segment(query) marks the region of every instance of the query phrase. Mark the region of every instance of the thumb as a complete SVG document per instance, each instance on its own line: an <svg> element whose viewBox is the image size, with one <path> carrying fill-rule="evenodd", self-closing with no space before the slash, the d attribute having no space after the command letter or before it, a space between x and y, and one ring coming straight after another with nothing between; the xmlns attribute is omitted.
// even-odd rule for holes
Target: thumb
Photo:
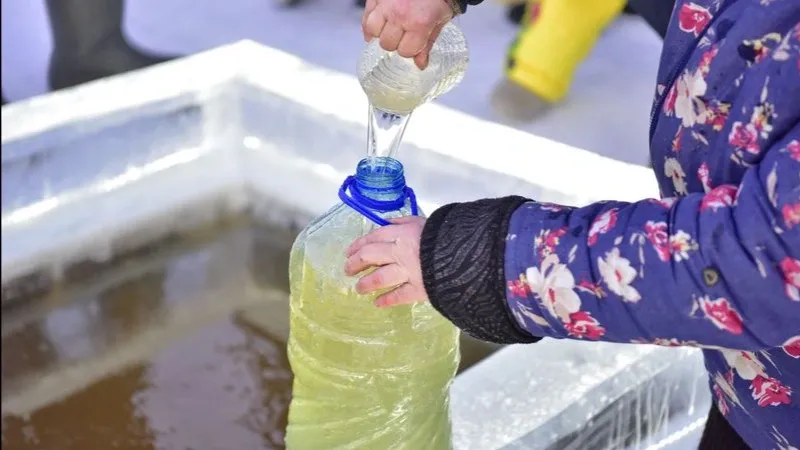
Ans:
<svg viewBox="0 0 800 450"><path fill-rule="evenodd" d="M428 66L430 53L434 45L436 40L440 34L442 30L446 23L441 23L443 24L436 25L432 30L429 36L427 44L423 50L414 57L414 61L417 66L420 70L424 70Z"/></svg>
<svg viewBox="0 0 800 450"><path fill-rule="evenodd" d="M414 57L415 64L420 70L424 70L428 66L429 50L425 49Z"/></svg>

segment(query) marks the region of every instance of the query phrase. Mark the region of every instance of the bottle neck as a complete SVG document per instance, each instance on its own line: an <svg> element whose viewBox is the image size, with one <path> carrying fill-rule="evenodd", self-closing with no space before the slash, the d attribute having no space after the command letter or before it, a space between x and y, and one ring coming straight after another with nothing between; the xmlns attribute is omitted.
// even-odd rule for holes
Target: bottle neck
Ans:
<svg viewBox="0 0 800 450"><path fill-rule="evenodd" d="M402 199L405 195L406 186L403 166L398 160L388 157L370 157L360 161L356 171L354 187L358 194L368 199L378 202L396 202Z"/></svg>

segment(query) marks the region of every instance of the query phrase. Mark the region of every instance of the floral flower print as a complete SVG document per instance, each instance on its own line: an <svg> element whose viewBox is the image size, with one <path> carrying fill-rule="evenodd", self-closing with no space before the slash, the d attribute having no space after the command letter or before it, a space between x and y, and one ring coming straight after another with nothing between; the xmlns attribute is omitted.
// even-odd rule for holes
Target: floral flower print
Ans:
<svg viewBox="0 0 800 450"><path fill-rule="evenodd" d="M665 262L669 261L671 253L670 248L668 231L666 222L660 222L648 221L645 226L645 232L647 238L653 246L660 260Z"/></svg>
<svg viewBox="0 0 800 450"><path fill-rule="evenodd" d="M728 300L724 298L718 298L713 300L708 296L703 296L698 301L698 306L705 316L708 319L719 329L735 335L740 335L743 331L743 321L741 315L735 310L731 306Z"/></svg>
<svg viewBox="0 0 800 450"><path fill-rule="evenodd" d="M657 199L649 199L648 201L652 203L657 204L663 207L668 209L672 207L677 201L678 199L675 197L665 197L667 198Z"/></svg>
<svg viewBox="0 0 800 450"><path fill-rule="evenodd" d="M530 319L534 323L542 327L548 328L550 326L548 322L541 316L535 313L529 306L519 303L518 303L516 308L512 311L514 315L520 323L524 323L525 319Z"/></svg>
<svg viewBox="0 0 800 450"><path fill-rule="evenodd" d="M722 390L718 384L714 383L712 388L717 406L720 412L723 416L727 416L730 412L730 408L727 402L724 394Z"/></svg>
<svg viewBox="0 0 800 450"><path fill-rule="evenodd" d="M673 158L667 158L664 167L664 173L667 177L672 178L674 190L677 195L685 195L688 193L687 184L685 180L686 175L677 159Z"/></svg>
<svg viewBox="0 0 800 450"><path fill-rule="evenodd" d="M600 325L598 321L586 312L580 311L575 313L570 314L570 321L564 324L565 328L570 336L578 338L583 338L593 340L599 339L605 335L605 329Z"/></svg>
<svg viewBox="0 0 800 450"><path fill-rule="evenodd" d="M706 123L712 126L713 130L718 132L723 129L727 121L730 111L730 103L726 103L716 100L712 100L712 102L707 105L706 116Z"/></svg>
<svg viewBox="0 0 800 450"><path fill-rule="evenodd" d="M758 130L759 136L764 139L767 139L773 128L772 121L776 116L774 105L764 99L761 103L754 107L753 112L751 116L750 123L754 125L755 129ZM766 98L767 87L765 85L762 97Z"/></svg>
<svg viewBox="0 0 800 450"><path fill-rule="evenodd" d="M742 122L735 122L733 125L730 133L728 139L729 144L738 149L742 149L751 154L757 154L761 152L758 140L758 131L754 123L743 124Z"/></svg>
<svg viewBox="0 0 800 450"><path fill-rule="evenodd" d="M712 45L709 49L703 52L702 57L698 65L698 69L703 75L707 75L710 71L710 67L713 60L718 53L719 49L718 45Z"/></svg>
<svg viewBox="0 0 800 450"><path fill-rule="evenodd" d="M765 366L761 363L753 352L733 350L722 350L721 353L730 367L742 380L752 381L758 376L765 374ZM728 381L732 383L732 378Z"/></svg>
<svg viewBox="0 0 800 450"><path fill-rule="evenodd" d="M790 404L792 391L791 389L783 384L778 380L774 378L757 375L752 382L752 396L757 402L758 406L762 407L771 406L777 406L783 404Z"/></svg>
<svg viewBox="0 0 800 450"><path fill-rule="evenodd" d="M692 33L694 36L698 36L704 30L711 20L712 16L708 9L702 6L692 2L681 4L678 16L678 25L681 30L688 33Z"/></svg>
<svg viewBox="0 0 800 450"><path fill-rule="evenodd" d="M791 338L786 341L782 347L785 353L789 356L796 359L800 359L800 335Z"/></svg>
<svg viewBox="0 0 800 450"><path fill-rule="evenodd" d="M534 243L538 253L542 257L546 257L546 256L554 253L556 246L560 243L560 238L564 236L567 231L566 227L553 230L542 230L535 240Z"/></svg>
<svg viewBox="0 0 800 450"><path fill-rule="evenodd" d="M792 389L784 384L779 380L767 374L765 366L759 361L758 357L755 353L746 351L722 350L721 352L727 363L736 373L741 379L750 381L750 388L752 397L756 402L757 406L762 407L778 406L784 404L791 404Z"/></svg>
<svg viewBox="0 0 800 450"><path fill-rule="evenodd" d="M644 236L652 245L660 260L665 262L669 261L671 256L677 262L689 259L689 252L697 250L698 245L688 233L678 229L673 235L669 235L667 222L662 222L648 221L645 225Z"/></svg>
<svg viewBox="0 0 800 450"><path fill-rule="evenodd" d="M787 229L790 229L799 224L800 224L800 202L798 203L793 203L784 205L781 210L782 216L783 221Z"/></svg>
<svg viewBox="0 0 800 450"><path fill-rule="evenodd" d="M670 117L674 115L675 108L675 104L677 99L677 88L674 84L667 93L667 95L664 100L663 107L663 111L666 116Z"/></svg>
<svg viewBox="0 0 800 450"><path fill-rule="evenodd" d="M588 244L591 246L597 242L599 235L608 232L616 225L618 209L611 209L599 215L593 222L588 234Z"/></svg>
<svg viewBox="0 0 800 450"><path fill-rule="evenodd" d="M604 282L610 291L618 295L624 300L628 302L638 302L641 298L641 294L630 284L636 279L637 271L631 266L630 261L622 257L618 248L613 248L610 252L606 253L605 258L598 258L597 262L599 271L602 277Z"/></svg>
<svg viewBox="0 0 800 450"><path fill-rule="evenodd" d="M524 298L530 293L530 289L524 275L520 275L518 280L511 280L507 282L509 292L512 296L517 297Z"/></svg>
<svg viewBox="0 0 800 450"><path fill-rule="evenodd" d="M791 158L796 161L800 161L800 140L792 140L787 146L785 150L790 154Z"/></svg>
<svg viewBox="0 0 800 450"><path fill-rule="evenodd" d="M800 260L788 257L785 257L780 263L780 269L783 275L786 295L792 300L796 301L800 301Z"/></svg>
<svg viewBox="0 0 800 450"><path fill-rule="evenodd" d="M703 187L705 192L709 192L712 188L710 178L710 173L709 169L708 164L704 162L699 166L697 173L699 179Z"/></svg>
<svg viewBox="0 0 800 450"><path fill-rule="evenodd" d="M735 121L728 136L728 142L735 150L730 158L741 165L743 161L744 154L759 155L762 151L761 145L758 139L767 139L773 128L772 122L776 116L775 107L771 102L767 101L768 95L768 79L762 90L760 102L754 106L749 122Z"/></svg>
<svg viewBox="0 0 800 450"><path fill-rule="evenodd" d="M715 394L720 394L725 402L726 410L730 411L730 406L742 407L743 406L741 401L734 386L734 369L729 369L723 374L719 373L715 373L712 378L713 384L713 389Z"/></svg>
<svg viewBox="0 0 800 450"><path fill-rule="evenodd" d="M538 296L549 313L554 317L566 323L571 322L570 314L578 312L582 303L575 289L575 281L573 276L566 265L559 263L557 257L548 257L543 261L541 269L534 267L527 269L526 278L532 292Z"/></svg>
<svg viewBox="0 0 800 450"><path fill-rule="evenodd" d="M759 63L768 56L772 49L771 46L776 46L781 42L783 38L780 33L775 33L773 32L766 35L759 39L747 40L742 41L738 48L738 52L741 57L750 64Z"/></svg>
<svg viewBox="0 0 800 450"><path fill-rule="evenodd" d="M698 245L689 234L681 230L679 230L670 237L670 251L673 256L673 259L677 262L683 261L689 259L689 251L693 251L697 249Z"/></svg>
<svg viewBox="0 0 800 450"><path fill-rule="evenodd" d="M681 150L683 142L683 127L679 126L674 137L671 142L671 147L672 151L677 153Z"/></svg>
<svg viewBox="0 0 800 450"><path fill-rule="evenodd" d="M682 119L682 126L686 128L705 122L706 114L706 104L702 97L706 94L707 85L702 73L700 70L691 72L685 71L676 81L674 88L676 90L674 104L674 112L676 117Z"/></svg>
<svg viewBox="0 0 800 450"><path fill-rule="evenodd" d="M587 280L579 282L576 287L578 291L585 292L598 298L602 298L606 296L606 294L602 287L599 283L594 283Z"/></svg>
<svg viewBox="0 0 800 450"><path fill-rule="evenodd" d="M568 335L576 338L596 340L600 338L605 334L605 330L595 318L588 312L580 310L581 300L577 293L574 277L565 264L560 263L556 255L550 255L543 260L541 269L534 267L527 269L525 278L529 284L530 290L535 294L552 317L561 321ZM535 323L544 320L530 312L521 311L521 315L531 318Z"/></svg>
<svg viewBox="0 0 800 450"><path fill-rule="evenodd" d="M538 207L545 211L558 212L562 211L564 208L563 206L551 203L547 203L543 202L538 204Z"/></svg>
<svg viewBox="0 0 800 450"><path fill-rule="evenodd" d="M710 210L715 211L721 208L729 207L734 205L738 189L736 186L728 185L723 185L713 189L704 196L700 206L700 211Z"/></svg>

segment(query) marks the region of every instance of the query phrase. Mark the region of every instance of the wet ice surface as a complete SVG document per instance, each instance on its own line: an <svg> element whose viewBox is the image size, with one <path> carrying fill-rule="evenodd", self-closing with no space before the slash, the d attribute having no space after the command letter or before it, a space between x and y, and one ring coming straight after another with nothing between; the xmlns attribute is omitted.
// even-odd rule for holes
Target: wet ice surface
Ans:
<svg viewBox="0 0 800 450"><path fill-rule="evenodd" d="M311 0L301 9L283 11L270 0L231 0L223 2L198 2L191 0L136 0L127 3L129 13L126 27L134 40L149 48L166 52L192 53L247 38L294 54L312 63L352 75L363 44L359 24L359 13L350 0ZM623 17L606 31L594 51L576 74L571 94L565 104L535 123L513 125L538 135L624 161L643 165L647 163L648 116L661 44L657 36L640 20ZM440 103L486 120L499 121L489 105L489 95L494 85L501 77L506 51L517 30L504 19L504 8L489 0L458 20L469 40L471 60L465 79L459 87L441 99ZM2 71L4 92L14 100L46 91L45 72L51 44L42 0L16 0L2 2Z"/></svg>
<svg viewBox="0 0 800 450"><path fill-rule="evenodd" d="M285 286L286 259L294 234L277 230L239 224L220 230L202 230L173 242L160 242L155 251L144 251L91 271L72 271L75 282L53 287L48 294L3 311L2 366L3 419L2 440L4 449L218 449L281 449L291 387L291 374L285 354L287 301L281 288Z"/></svg>
<svg viewBox="0 0 800 450"><path fill-rule="evenodd" d="M268 449L283 448L283 434L290 395L291 379L282 344L236 321L223 320L206 326L154 354L150 360L107 375L61 401L46 406L27 416L3 416L3 449L149 449L153 448L184 449Z"/></svg>

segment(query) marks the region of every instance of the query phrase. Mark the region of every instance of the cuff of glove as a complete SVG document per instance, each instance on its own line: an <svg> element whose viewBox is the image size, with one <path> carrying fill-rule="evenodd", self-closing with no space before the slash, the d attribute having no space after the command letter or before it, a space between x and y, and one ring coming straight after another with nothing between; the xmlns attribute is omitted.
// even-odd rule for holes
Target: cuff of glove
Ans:
<svg viewBox="0 0 800 450"><path fill-rule="evenodd" d="M511 214L528 199L515 196L447 205L435 211L427 221L422 234L420 250L420 258L425 289L432 306L460 329L478 339L503 344L535 342L542 339L531 335L521 328L509 309L506 299L506 283L504 269L506 239Z"/></svg>

